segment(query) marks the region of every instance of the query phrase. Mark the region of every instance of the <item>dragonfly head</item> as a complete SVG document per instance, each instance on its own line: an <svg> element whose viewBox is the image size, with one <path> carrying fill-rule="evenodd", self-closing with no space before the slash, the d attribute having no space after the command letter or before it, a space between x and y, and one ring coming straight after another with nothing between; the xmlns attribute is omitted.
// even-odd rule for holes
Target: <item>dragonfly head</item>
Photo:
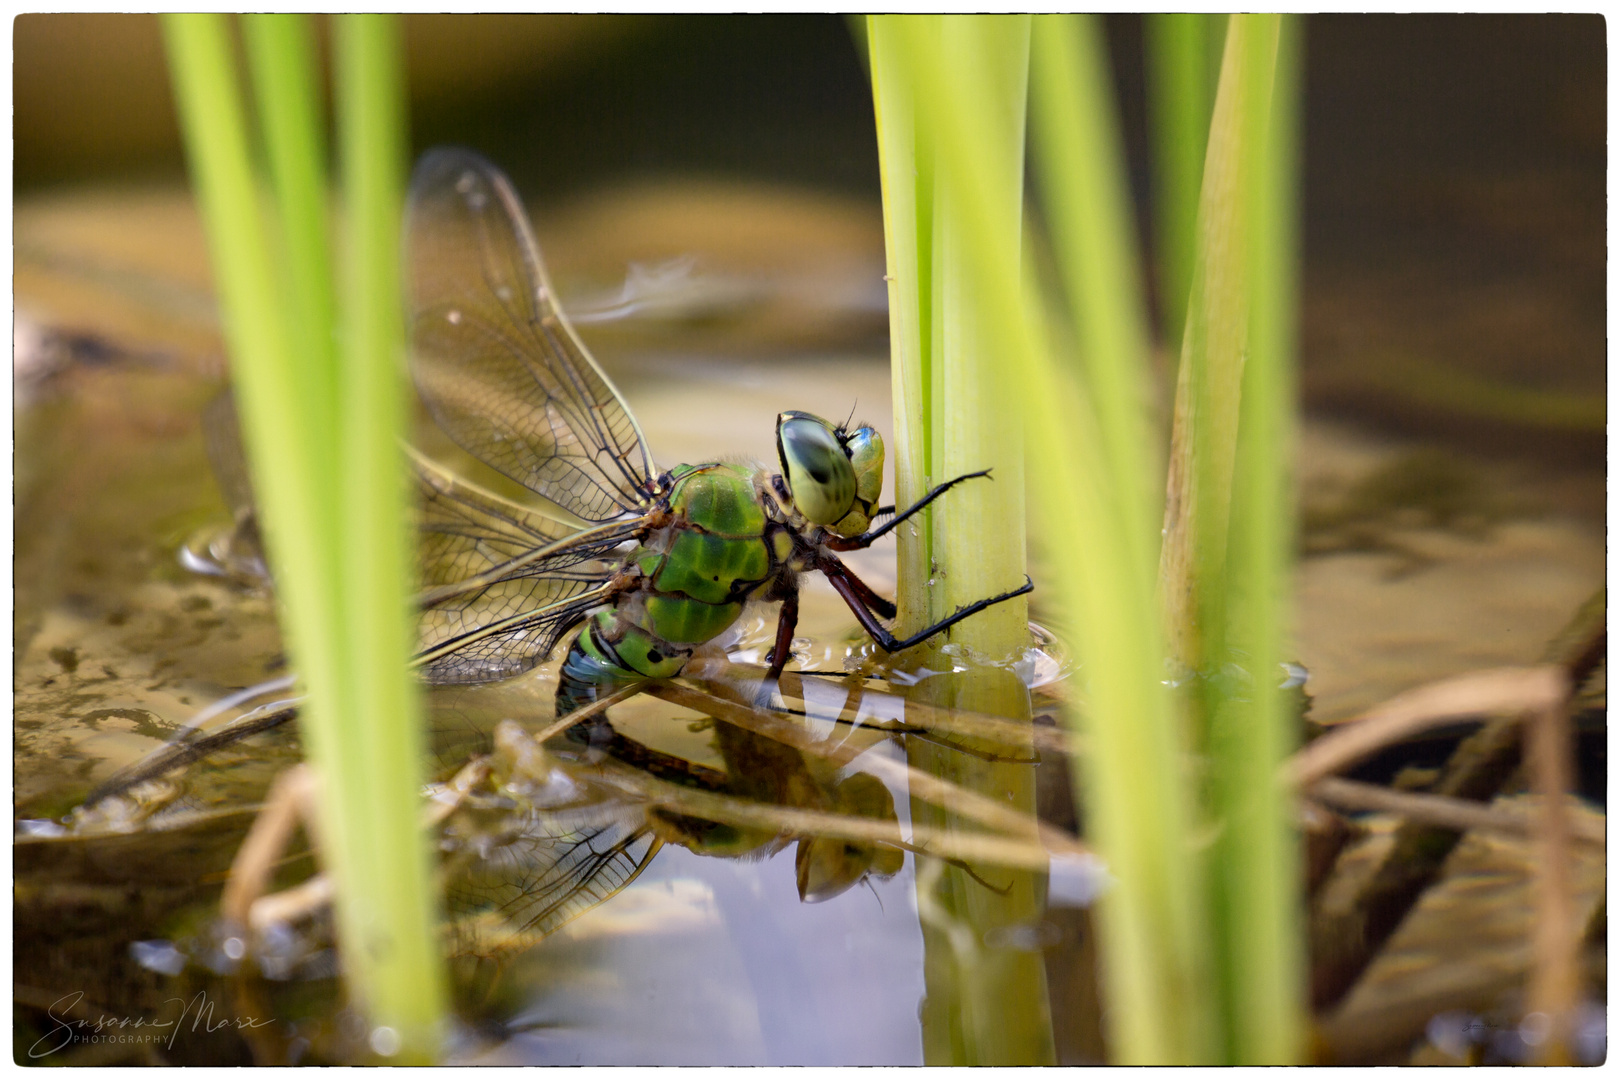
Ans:
<svg viewBox="0 0 1620 1080"><path fill-rule="evenodd" d="M881 493L884 447L877 431L865 424L850 432L808 412L791 411L778 414L777 443L780 463L795 509L812 523L818 524L841 536L856 536L867 529Z"/></svg>

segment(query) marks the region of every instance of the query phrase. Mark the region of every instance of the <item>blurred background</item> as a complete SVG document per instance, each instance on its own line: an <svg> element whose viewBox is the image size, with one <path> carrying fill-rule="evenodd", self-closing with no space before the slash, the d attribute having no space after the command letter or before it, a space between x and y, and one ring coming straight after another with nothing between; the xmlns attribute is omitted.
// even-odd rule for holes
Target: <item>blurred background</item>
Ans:
<svg viewBox="0 0 1620 1080"><path fill-rule="evenodd" d="M1604 386L1605 28L1599 16L1317 16L1307 26L1305 368L1309 404L1431 434L1601 461ZM706 248L733 244L830 248L865 245L868 258L881 259L876 150L864 67L844 19L832 16L418 16L406 17L413 147L452 142L475 147L506 168L534 208L571 202L582 245L639 246L638 260L678 257L698 247L682 220L704 231ZM156 18L138 15L21 15L15 22L15 183L18 200L59 186L181 180L183 167ZM678 213L653 212L624 189L681 177L689 212L736 185L789 185L844 228L835 237L744 207L729 231ZM1144 238L1151 244L1141 18L1111 15L1107 22ZM847 316L881 333L882 292L869 279L833 298ZM615 221L594 219L578 205L616 189ZM1550 399L1515 411L1514 387L1570 396Z"/></svg>
<svg viewBox="0 0 1620 1080"><path fill-rule="evenodd" d="M1328 711L1343 711L1417 679L1490 661L1527 660L1602 576L1605 438L1606 48L1600 16L1314 16L1306 20L1302 336L1304 552L1301 655L1313 664ZM743 412L796 406L884 417L886 324L880 194L871 102L860 50L839 16L407 16L413 150L453 142L478 149L509 172L529 206L551 271L592 346L626 387L664 460L695 460L723 449L770 456L768 424L715 425L716 395L744 393ZM15 21L15 189L20 388L63 351L23 346L43 326L85 355L132 353L219 363L206 260L190 207L156 18L134 15L23 15ZM1109 16L1106 23L1144 251L1153 258L1152 196L1141 17ZM1412 620L1402 636L1384 633L1396 608Z"/></svg>

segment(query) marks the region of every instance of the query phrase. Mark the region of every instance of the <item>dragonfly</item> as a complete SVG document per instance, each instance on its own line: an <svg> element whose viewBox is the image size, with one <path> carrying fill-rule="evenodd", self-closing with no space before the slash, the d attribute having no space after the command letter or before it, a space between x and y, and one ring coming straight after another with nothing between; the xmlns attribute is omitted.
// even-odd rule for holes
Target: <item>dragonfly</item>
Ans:
<svg viewBox="0 0 1620 1080"><path fill-rule="evenodd" d="M471 151L441 148L424 156L413 174L405 229L413 378L432 417L457 445L536 497L522 504L469 481L410 449L419 492L419 645L412 664L430 685L477 684L513 678L548 660L570 632L556 691L555 714L562 719L639 683L678 677L699 648L726 633L755 601L779 603L775 641L766 658L767 684L783 673L797 626L801 574L823 573L879 648L894 654L933 637L982 610L1033 590L1032 582L971 604L903 639L883 626L897 610L837 557L868 547L960 483L989 475L986 469L938 484L906 510L880 505L884 448L878 432L866 423L847 428L804 411L783 411L776 422L777 468L714 462L659 469L623 396L582 343L557 301L519 197L499 169ZM486 911L493 897L529 941L624 889L666 842L725 857L769 854L791 837L667 809L645 817L582 822L553 814L511 825L513 840L491 864L479 859L460 892L471 907ZM880 782L858 773L832 783L811 777L798 751L719 726L724 772L669 757L618 734L600 711L568 731L573 740L684 788L821 811L893 821L893 803ZM827 899L870 877L886 878L899 871L899 849L801 835L795 864L802 899ZM289 699L265 706L214 734L192 733L92 793L87 805L289 720L297 704ZM228 401L212 413L209 450L237 514L239 550L219 555L230 566L258 573L252 500Z"/></svg>
<svg viewBox="0 0 1620 1080"><path fill-rule="evenodd" d="M544 509L511 501L415 456L422 495L420 647L413 661L430 684L478 683L511 678L546 660L571 631L555 697L559 718L632 684L679 676L697 649L728 631L752 601L780 603L774 643L766 658L768 682L783 672L798 621L800 575L822 573L879 648L894 654L934 637L981 610L1032 591L1032 582L972 603L902 639L883 625L898 609L852 572L838 554L867 548L961 482L988 476L988 469L939 483L905 511L880 505L884 444L870 424L845 427L801 410L783 411L775 422L778 468L717 462L658 469L640 427L617 388L582 343L557 301L521 202L507 178L490 162L467 150L447 148L426 154L413 173L407 215L407 280L415 385L437 424L462 449L544 501Z"/></svg>

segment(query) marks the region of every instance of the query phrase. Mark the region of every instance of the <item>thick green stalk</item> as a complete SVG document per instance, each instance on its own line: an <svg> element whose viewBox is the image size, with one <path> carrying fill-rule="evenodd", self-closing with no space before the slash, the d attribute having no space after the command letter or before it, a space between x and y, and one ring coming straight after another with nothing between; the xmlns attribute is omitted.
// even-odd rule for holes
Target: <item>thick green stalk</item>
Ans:
<svg viewBox="0 0 1620 1080"><path fill-rule="evenodd" d="M233 360L232 374L243 396L240 407L248 457L261 482L258 497L267 510L266 537L274 561L306 567L279 592L285 617L317 610L334 571L320 542L325 522L309 478L316 476L319 447L300 404L304 390L297 353L291 346L250 160L244 109L231 59L226 22L217 15L164 15L163 28L194 187L208 236L226 341ZM305 648L331 645L320 636L303 644Z"/></svg>
<svg viewBox="0 0 1620 1080"><path fill-rule="evenodd" d="M934 182L932 149L919 146L912 93L896 54L897 40L893 21L869 15L867 37L879 149L885 229L895 441L887 450L894 467L896 506L910 506L928 491L931 402L924 389L930 384L932 330ZM898 627L907 634L927 624L927 586L932 548L932 514L924 512L898 532Z"/></svg>
<svg viewBox="0 0 1620 1080"><path fill-rule="evenodd" d="M1223 898L1231 1059L1242 1064L1289 1064L1303 1061L1305 1022L1298 837L1293 827L1290 797L1275 780L1282 762L1296 748L1297 730L1279 679L1290 609L1288 601L1294 543L1291 463L1294 459L1297 164L1299 30L1295 17L1282 17L1268 134L1254 190L1253 295L1236 469L1229 569L1232 659L1246 667L1253 683L1216 715L1212 735L1221 837L1215 862Z"/></svg>
<svg viewBox="0 0 1620 1080"><path fill-rule="evenodd" d="M891 331L895 361L898 497L902 505L943 479L988 467L995 468L995 483L976 482L953 491L941 513L902 543L902 618L911 628L1019 581L1023 558L1022 454L1014 401L994 369L999 335L976 295L969 265L973 253L956 221L955 194L938 181L930 128L917 123L914 103L919 100L906 57L908 27L950 58L950 70L993 103L998 122L987 143L999 184L995 213L1016 241L1021 220L1023 116L1027 62L1027 18L936 18L916 19L873 18L868 36L878 117L891 281ZM925 944L927 996L921 1011L925 1060L935 1064L1040 1064L1054 1060L1042 965L1037 955L982 944L1039 918L1044 879L1030 872L1001 876L1002 890L990 892L963 867L919 859L918 898ZM1028 765L994 763L932 746L908 746L911 764L1034 812L1034 784ZM977 667L949 679L931 680L920 689L931 703L1028 718L1028 691L1009 669ZM1021 603L1003 605L953 630L951 640L993 659L1016 657L1028 644L1027 615ZM914 799L913 820L944 830L957 825L952 815Z"/></svg>
<svg viewBox="0 0 1620 1080"><path fill-rule="evenodd" d="M935 483L969 472L992 468L992 480L968 483L951 492L935 519L935 582L930 589L930 618L939 619L972 602L1020 585L1025 573L1025 500L1022 425L1017 403L1001 370L1001 344L1006 332L995 311L980 302L973 261L977 255L964 234L958 201L965 197L951 172L940 176L935 224L935 281L941 300L938 358L933 389ZM977 97L983 116L956 118L972 127L988 183L981 212L991 215L993 229L1010 238L1016 266L1023 222L1024 139L1029 55L1028 16L949 16L941 19L940 54L948 73ZM991 608L953 629L949 637L991 661L1017 659L1029 645L1027 599L1020 597Z"/></svg>
<svg viewBox="0 0 1620 1080"><path fill-rule="evenodd" d="M353 834L364 837L368 880L340 907L348 932L347 964L373 968L366 1001L372 1022L394 1029L406 1059L429 1061L437 1055L444 990L435 940L436 910L426 841L418 826L424 745L417 687L406 666L415 639L409 604L412 568L404 460L399 451L406 419L400 237L405 159L402 52L396 17L372 14L339 16L334 39L339 131L346 208L341 448L344 525L342 562L347 593L345 619L352 670L345 747L356 756L341 763L344 780L356 779L359 791L345 800L345 810L355 815Z"/></svg>
<svg viewBox="0 0 1620 1080"><path fill-rule="evenodd" d="M267 553L276 570L278 605L289 654L310 696L301 723L314 753L339 712L333 690L343 665L341 629L331 615L338 590L337 558L319 478L322 449L301 399L309 380L301 376L297 351L290 347L287 316L278 291L249 155L244 110L231 59L226 24L222 16L170 14L162 23L193 185L206 228L247 457L253 471Z"/></svg>

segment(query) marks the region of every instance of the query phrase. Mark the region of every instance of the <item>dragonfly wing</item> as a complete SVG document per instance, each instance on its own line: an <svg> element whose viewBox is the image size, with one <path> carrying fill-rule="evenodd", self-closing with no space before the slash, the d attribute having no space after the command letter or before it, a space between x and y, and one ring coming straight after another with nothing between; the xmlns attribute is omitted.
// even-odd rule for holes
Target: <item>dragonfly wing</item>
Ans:
<svg viewBox="0 0 1620 1080"><path fill-rule="evenodd" d="M640 875L661 848L661 843L637 815L625 815L623 820L577 828L556 828L537 812L531 824L506 843L487 847L478 863L448 885L446 903L454 928L452 949L459 955L497 957L530 947L565 924L617 895Z"/></svg>
<svg viewBox="0 0 1620 1080"><path fill-rule="evenodd" d="M418 663L431 683L475 683L507 678L522 673L547 657L561 637L604 599L604 587L617 567L616 548L635 532L639 519L586 530L511 502L454 476L418 455L413 455L420 489L420 563L422 584Z"/></svg>
<svg viewBox="0 0 1620 1080"><path fill-rule="evenodd" d="M615 387L583 346L557 304L521 204L504 174L482 158L466 150L438 149L424 156L413 176L408 217L407 252L416 383L439 425L462 447L501 472L585 520L598 523L645 508L653 465L642 433Z"/></svg>
<svg viewBox="0 0 1620 1080"><path fill-rule="evenodd" d="M234 517L240 522L255 513L256 504L244 452L238 417L234 404L234 394L227 389L210 401L203 411L202 420L206 451L220 489Z"/></svg>

